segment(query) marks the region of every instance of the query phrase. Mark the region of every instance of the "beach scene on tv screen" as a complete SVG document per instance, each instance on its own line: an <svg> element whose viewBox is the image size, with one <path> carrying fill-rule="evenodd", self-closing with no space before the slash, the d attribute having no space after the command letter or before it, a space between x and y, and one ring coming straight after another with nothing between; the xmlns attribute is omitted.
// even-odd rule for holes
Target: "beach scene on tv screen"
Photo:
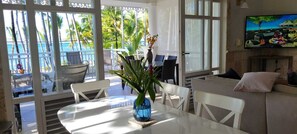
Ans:
<svg viewBox="0 0 297 134"><path fill-rule="evenodd" d="M246 19L245 47L248 48L257 48L261 47L266 48L271 48L292 47L297 47L297 14L295 15L280 15L258 16L248 16Z"/></svg>

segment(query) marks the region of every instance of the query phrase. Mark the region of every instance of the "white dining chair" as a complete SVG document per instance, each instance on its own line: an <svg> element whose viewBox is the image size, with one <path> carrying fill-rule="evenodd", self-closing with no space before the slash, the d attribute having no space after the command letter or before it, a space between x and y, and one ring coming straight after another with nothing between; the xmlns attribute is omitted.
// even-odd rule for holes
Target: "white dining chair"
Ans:
<svg viewBox="0 0 297 134"><path fill-rule="evenodd" d="M163 88L160 88L160 89L162 92L162 100L161 100L163 104L166 104L166 100L168 99L170 106L171 106L180 110L187 111L189 110L189 103L190 89L188 88L163 82L160 82ZM179 100L177 105L174 105L172 98L174 96L178 97Z"/></svg>
<svg viewBox="0 0 297 134"><path fill-rule="evenodd" d="M104 91L106 97L107 96L109 95L106 92L106 91L110 86L110 80L106 79L107 80L92 81L94 82L79 83L71 84L71 89L74 95L75 102L78 103L80 102L79 96L82 96L85 100L90 101L90 99L83 93L93 91L98 91L97 95L93 98L96 99L98 99Z"/></svg>
<svg viewBox="0 0 297 134"><path fill-rule="evenodd" d="M242 112L244 108L245 103L244 100L227 96L226 96L199 91L195 90L197 91L194 91L194 103L197 103L196 115L201 116L202 114L202 108L204 108L211 118L212 120L223 124L224 123L227 121L234 115L233 128L240 129L241 117ZM231 111L230 113L225 116L222 120L218 121L210 110L208 106L208 105L213 106Z"/></svg>

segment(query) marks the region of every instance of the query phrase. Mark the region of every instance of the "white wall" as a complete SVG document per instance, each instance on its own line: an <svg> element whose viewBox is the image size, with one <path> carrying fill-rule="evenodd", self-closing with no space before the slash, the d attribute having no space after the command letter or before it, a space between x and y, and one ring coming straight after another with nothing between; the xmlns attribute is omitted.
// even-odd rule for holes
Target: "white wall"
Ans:
<svg viewBox="0 0 297 134"><path fill-rule="evenodd" d="M263 15L284 14L297 14L297 1L295 0L247 0L247 1L249 8L247 9L243 9L237 6L235 0L229 0L228 5L228 22L227 26L228 32L228 41L227 50L232 51L244 50L243 44L244 36L245 18L246 16L255 15ZM240 40L241 44L242 45L236 45L236 40Z"/></svg>

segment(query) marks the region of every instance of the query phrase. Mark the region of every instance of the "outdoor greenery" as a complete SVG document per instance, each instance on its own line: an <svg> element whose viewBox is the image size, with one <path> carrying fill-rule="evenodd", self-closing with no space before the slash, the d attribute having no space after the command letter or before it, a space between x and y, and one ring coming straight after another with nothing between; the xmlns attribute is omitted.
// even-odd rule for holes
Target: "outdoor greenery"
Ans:
<svg viewBox="0 0 297 134"><path fill-rule="evenodd" d="M162 89L162 87L159 81L156 77L157 77L157 75L153 73L153 69L154 68L150 67L149 68L145 67L147 60L143 61L143 59L139 60L135 60L131 61L126 59L123 55L119 54L119 56L121 59L123 63L124 69L124 71L120 70L115 70L109 71L113 74L115 74L122 78L132 89L138 93L138 96L136 100L136 105L138 106L142 104L145 98L146 93L148 92L151 99L153 102L155 99L155 97L154 84L159 85Z"/></svg>
<svg viewBox="0 0 297 134"><path fill-rule="evenodd" d="M134 10L124 10L120 9L117 7L105 7L102 11L102 24L103 42L104 48L111 48L109 47L118 48L125 48L125 46L128 50L128 54L130 55L135 54L136 50L140 47L141 41L142 39L146 40L144 38L146 33L148 33L148 17L147 12L144 12L144 16L141 18L137 16L138 12Z"/></svg>
<svg viewBox="0 0 297 134"><path fill-rule="evenodd" d="M148 16L146 11L141 11L141 12L131 9L124 10L119 7L104 7L102 10L102 22L103 44L103 49L127 49L127 54L134 55L141 45L141 41L145 41L145 37L148 32ZM94 49L93 16L89 14L61 13L57 13L57 22L60 45L60 51L65 51L62 46L64 42L70 42L68 47L73 51L82 51L84 47ZM26 70L30 70L30 66L29 34L26 14L26 11L16 10L11 10L10 15L10 25L6 26L9 41L13 42L12 48L9 53L14 54L16 53L18 64L26 64ZM53 49L52 16L50 12L36 12L36 20L41 19L40 23L37 27L37 37L39 48L39 53L42 54L43 60L49 70L53 69L54 64L52 55ZM20 56L22 54L27 54L26 63L23 63L20 59L25 58Z"/></svg>
<svg viewBox="0 0 297 134"><path fill-rule="evenodd" d="M261 24L264 22L268 22L276 20L280 17L278 16L259 16L255 17L251 17L247 18L250 19L248 20L256 24L258 24L259 28L260 31L261 29Z"/></svg>

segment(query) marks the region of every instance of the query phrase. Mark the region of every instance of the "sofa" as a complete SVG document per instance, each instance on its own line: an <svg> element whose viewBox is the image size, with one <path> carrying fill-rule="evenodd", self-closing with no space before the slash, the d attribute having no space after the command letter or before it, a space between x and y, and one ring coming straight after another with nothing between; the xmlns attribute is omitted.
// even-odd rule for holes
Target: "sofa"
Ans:
<svg viewBox="0 0 297 134"><path fill-rule="evenodd" d="M203 79L200 78L192 79L192 91L198 90L218 94L243 99L245 102L245 107L242 114L241 126L240 129L246 132L253 134L297 134L297 87L290 86L277 84L273 86L272 92L245 92L233 91L234 88L239 81L232 79L216 77L212 77ZM210 109L218 120L224 117L229 112L220 108L211 107ZM224 124L232 127L233 117ZM202 117L210 119L206 111L202 111Z"/></svg>

